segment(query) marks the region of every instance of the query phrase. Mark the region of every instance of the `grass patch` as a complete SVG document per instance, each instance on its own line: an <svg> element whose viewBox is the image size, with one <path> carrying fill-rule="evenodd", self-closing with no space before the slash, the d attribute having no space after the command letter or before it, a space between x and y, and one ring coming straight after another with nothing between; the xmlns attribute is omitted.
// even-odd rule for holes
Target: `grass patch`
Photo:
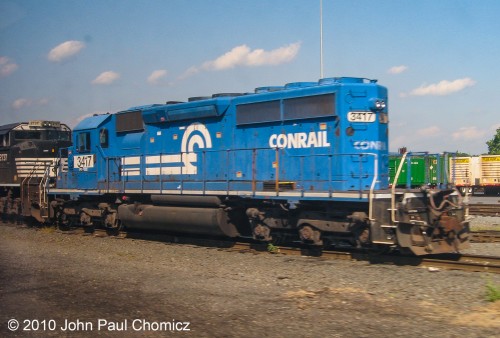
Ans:
<svg viewBox="0 0 500 338"><path fill-rule="evenodd" d="M491 302L494 302L500 300L500 284L496 284L490 280L488 280L486 286L486 299Z"/></svg>
<svg viewBox="0 0 500 338"><path fill-rule="evenodd" d="M42 227L38 229L43 233L54 233L56 230L56 228L52 226L42 226Z"/></svg>
<svg viewBox="0 0 500 338"><path fill-rule="evenodd" d="M271 254L275 254L280 253L280 251L279 247L276 246L270 243L269 243L267 247L268 252L273 253Z"/></svg>

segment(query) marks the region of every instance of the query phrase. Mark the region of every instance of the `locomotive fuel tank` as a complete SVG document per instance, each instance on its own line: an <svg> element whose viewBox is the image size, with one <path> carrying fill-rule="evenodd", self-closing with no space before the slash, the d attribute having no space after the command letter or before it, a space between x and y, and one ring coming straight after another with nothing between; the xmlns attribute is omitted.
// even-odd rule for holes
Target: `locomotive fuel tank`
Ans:
<svg viewBox="0 0 500 338"><path fill-rule="evenodd" d="M147 230L200 235L235 237L239 235L237 229L229 220L226 212L219 205L220 201L217 197L177 196L160 196L152 196L153 204L143 204L139 203L119 205L118 210L118 217L121 221L121 225L128 229Z"/></svg>

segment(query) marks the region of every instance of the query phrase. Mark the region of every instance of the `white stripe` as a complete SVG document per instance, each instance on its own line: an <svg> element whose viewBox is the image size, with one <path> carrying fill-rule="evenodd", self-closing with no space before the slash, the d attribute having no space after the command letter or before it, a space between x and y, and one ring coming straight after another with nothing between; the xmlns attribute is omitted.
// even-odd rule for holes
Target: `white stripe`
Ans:
<svg viewBox="0 0 500 338"><path fill-rule="evenodd" d="M57 158L44 157L40 158L22 158L18 157L17 159L16 157L16 162L21 161L25 161L40 162L44 162L51 161L53 162L59 159Z"/></svg>
<svg viewBox="0 0 500 338"><path fill-rule="evenodd" d="M181 173L181 167L165 167L159 168L161 167L158 167L154 168L146 168L146 175L160 175L160 171L162 175L180 175Z"/></svg>
<svg viewBox="0 0 500 338"><path fill-rule="evenodd" d="M141 157L139 156L135 156L133 157L126 157L122 158L122 165L135 165L140 164L140 161Z"/></svg>
<svg viewBox="0 0 500 338"><path fill-rule="evenodd" d="M181 156L180 154L177 154L173 155L161 155L161 158L159 155L155 156L147 156L146 159L146 164L155 164L166 163L164 164L173 163L177 163L181 162Z"/></svg>
<svg viewBox="0 0 500 338"><path fill-rule="evenodd" d="M131 170L129 171L122 171L122 175L125 176L139 176L140 174L140 170Z"/></svg>

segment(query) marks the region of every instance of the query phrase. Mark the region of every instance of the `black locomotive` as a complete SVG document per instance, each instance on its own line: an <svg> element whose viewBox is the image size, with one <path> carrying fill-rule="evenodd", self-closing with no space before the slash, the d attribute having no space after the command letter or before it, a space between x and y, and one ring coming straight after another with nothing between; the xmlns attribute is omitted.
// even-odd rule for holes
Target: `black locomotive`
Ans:
<svg viewBox="0 0 500 338"><path fill-rule="evenodd" d="M56 176L55 168L61 168L64 164L55 165L60 158L60 150L67 148L71 145L71 131L68 126L56 121L48 121L34 120L34 121L14 123L0 126L0 213L3 220L17 220L21 216L30 216L37 215L39 220L43 220L43 215L38 214L35 209L47 202L44 192L49 185L53 184Z"/></svg>

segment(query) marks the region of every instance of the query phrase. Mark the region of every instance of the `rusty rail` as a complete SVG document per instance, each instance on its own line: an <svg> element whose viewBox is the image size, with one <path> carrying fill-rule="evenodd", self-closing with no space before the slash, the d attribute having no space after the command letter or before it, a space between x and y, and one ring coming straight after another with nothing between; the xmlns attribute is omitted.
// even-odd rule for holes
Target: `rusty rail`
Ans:
<svg viewBox="0 0 500 338"><path fill-rule="evenodd" d="M480 243L500 243L500 231L490 230L484 230L480 231L472 231L471 233L472 237L471 238L471 242Z"/></svg>
<svg viewBox="0 0 500 338"><path fill-rule="evenodd" d="M470 204L469 207L469 214L471 215L492 216L500 216L500 204Z"/></svg>
<svg viewBox="0 0 500 338"><path fill-rule="evenodd" d="M129 238L160 241L182 244L190 244L196 246L211 246L221 250L232 252L249 253L259 254L266 253L270 253L282 255L289 255L317 257L321 259L335 259L364 261L374 264L388 264L402 266L413 266L430 268L476 272L500 273L500 257L460 254L448 254L421 256L407 256L396 254L380 254L356 251L346 251L320 250L310 247L295 247L269 246L263 243L243 242L237 242L217 239L211 240L210 239L182 237L171 235L143 234L124 232L117 234L113 232L114 238ZM60 233L81 235L90 234L96 237L106 237L112 234L102 229L90 233L80 228L67 231L60 231Z"/></svg>
<svg viewBox="0 0 500 338"><path fill-rule="evenodd" d="M413 266L451 270L457 270L473 272L481 272L500 273L500 257L459 254L447 254L421 257L415 256L406 256L394 254L377 254L353 251L324 251L320 252L315 250L301 248L283 247L278 247L274 251L279 254L286 255L319 256L323 259L334 259L349 260L366 261L372 264L388 264L402 266ZM264 246L237 242L229 250L243 253L245 252L258 253L266 250Z"/></svg>

